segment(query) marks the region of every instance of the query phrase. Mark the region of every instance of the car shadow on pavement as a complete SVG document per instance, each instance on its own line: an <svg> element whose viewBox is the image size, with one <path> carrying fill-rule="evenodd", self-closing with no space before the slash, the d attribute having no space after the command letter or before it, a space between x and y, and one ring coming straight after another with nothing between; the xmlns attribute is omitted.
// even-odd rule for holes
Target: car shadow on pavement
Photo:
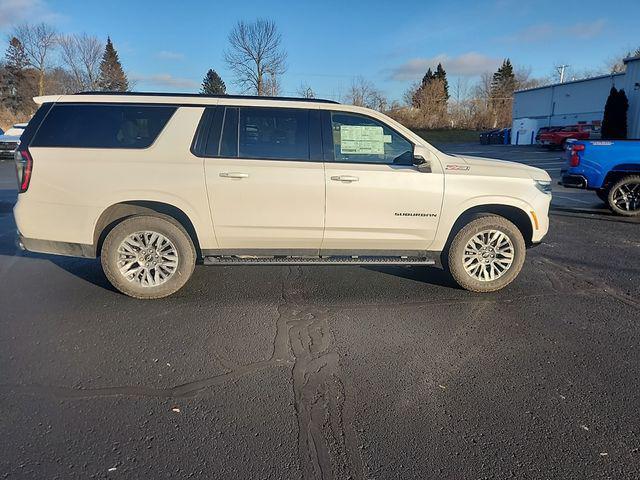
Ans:
<svg viewBox="0 0 640 480"><path fill-rule="evenodd" d="M15 257L19 257L37 260L46 260L78 278L111 291L117 291L108 281L102 270L99 259L92 259L71 257L67 257L30 252L21 251L16 244L14 230L8 230L3 228L0 232L0 256Z"/></svg>
<svg viewBox="0 0 640 480"><path fill-rule="evenodd" d="M366 266L365 269L424 283L439 286L457 289L461 289L450 276L450 275L441 268L434 266Z"/></svg>

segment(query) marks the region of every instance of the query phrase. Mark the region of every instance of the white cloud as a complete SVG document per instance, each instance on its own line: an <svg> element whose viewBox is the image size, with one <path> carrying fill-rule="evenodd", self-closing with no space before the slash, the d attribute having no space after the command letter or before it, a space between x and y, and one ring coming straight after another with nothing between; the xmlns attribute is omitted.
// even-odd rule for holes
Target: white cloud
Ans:
<svg viewBox="0 0 640 480"><path fill-rule="evenodd" d="M599 36L604 30L606 26L607 21L603 19L599 19L592 22L583 22L570 26L567 30L568 34L575 38L584 39L590 39Z"/></svg>
<svg viewBox="0 0 640 480"><path fill-rule="evenodd" d="M433 57L412 59L397 67L391 69L389 79L402 81L411 80L415 80L421 77L425 73L428 68L435 69L438 63L442 64L447 74L461 76L472 76L479 75L488 71L494 71L501 64L502 60L474 52L469 52L455 57L451 57L446 54L440 54Z"/></svg>
<svg viewBox="0 0 640 480"><path fill-rule="evenodd" d="M24 22L35 23L39 22L56 23L61 19L61 15L53 12L44 0L0 0L0 29L4 30L10 27Z"/></svg>
<svg viewBox="0 0 640 480"><path fill-rule="evenodd" d="M555 25L548 23L543 23L531 25L511 35L502 38L502 40L509 42L528 43L542 42L565 37L584 39L589 39L594 38L602 34L607 24L606 19L598 19L591 22L582 22L573 24Z"/></svg>
<svg viewBox="0 0 640 480"><path fill-rule="evenodd" d="M138 75L132 74L131 77L137 84L144 84L162 87L166 87L182 89L193 89L199 86L199 83L191 79L176 77L167 73L158 73L160 74L144 75Z"/></svg>
<svg viewBox="0 0 640 480"><path fill-rule="evenodd" d="M182 60L185 58L184 54L177 52L170 51L166 50L161 50L163 51L159 51L156 55L156 58L166 60Z"/></svg>

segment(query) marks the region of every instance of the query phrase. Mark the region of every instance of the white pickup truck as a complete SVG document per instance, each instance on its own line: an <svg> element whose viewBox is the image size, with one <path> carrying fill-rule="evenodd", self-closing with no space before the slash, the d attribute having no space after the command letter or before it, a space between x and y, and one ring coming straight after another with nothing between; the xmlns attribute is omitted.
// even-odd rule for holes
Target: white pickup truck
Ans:
<svg viewBox="0 0 640 480"><path fill-rule="evenodd" d="M440 260L460 286L479 293L501 289L515 279L524 263L526 248L541 241L547 232L551 182L546 171L516 163L444 154L408 129L379 112L329 101L285 98L167 94L113 94L97 93L37 98L40 107L23 136L16 158L20 193L14 212L21 246L30 251L100 258L106 275L117 289L136 298L160 298L174 293L187 282L197 262L212 265L337 265L370 264L428 265Z"/></svg>
<svg viewBox="0 0 640 480"><path fill-rule="evenodd" d="M0 134L0 160L14 160L14 153L20 140L20 138L28 123L20 123L14 125L5 132Z"/></svg>

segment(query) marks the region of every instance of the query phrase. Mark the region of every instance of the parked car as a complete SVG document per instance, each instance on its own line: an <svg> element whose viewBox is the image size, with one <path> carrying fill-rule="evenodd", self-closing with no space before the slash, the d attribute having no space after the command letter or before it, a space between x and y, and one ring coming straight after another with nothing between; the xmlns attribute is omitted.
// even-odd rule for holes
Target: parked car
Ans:
<svg viewBox="0 0 640 480"><path fill-rule="evenodd" d="M640 216L640 140L621 140L609 141L601 140L599 141L570 141L566 148L567 162L566 166L561 172L562 178L560 183L566 187L593 190L609 207L616 214L627 216Z"/></svg>
<svg viewBox="0 0 640 480"><path fill-rule="evenodd" d="M492 131L489 137L489 144L503 144L508 143L509 137L509 129L498 129L493 131Z"/></svg>
<svg viewBox="0 0 640 480"><path fill-rule="evenodd" d="M369 109L322 100L229 96L100 93L36 98L42 104L24 134L16 159L20 192L14 211L21 246L30 251L86 257L100 256L105 275L116 288L130 296L147 299L168 296L182 287L191 275L197 260L209 265L341 265L350 264L431 265L439 258L460 286L474 292L487 292L501 289L516 278L524 262L526 248L541 241L547 232L551 184L546 171L518 163L443 154L410 130L381 113Z"/></svg>
<svg viewBox="0 0 640 480"><path fill-rule="evenodd" d="M20 140L20 137L24 131L28 123L20 123L14 125L5 132L0 135L0 160L14 160L14 153Z"/></svg>
<svg viewBox="0 0 640 480"><path fill-rule="evenodd" d="M540 140L541 135L545 133L554 132L559 130L563 127L540 127L537 132L535 138L536 144L541 144L541 138Z"/></svg>
<svg viewBox="0 0 640 480"><path fill-rule="evenodd" d="M568 139L583 140L594 138L599 138L600 128L599 126L584 124L578 124L580 125L567 126L554 131L545 132L540 135L540 144L549 148L559 148L564 149L564 148Z"/></svg>
<svg viewBox="0 0 640 480"><path fill-rule="evenodd" d="M490 144L490 140L491 136L495 134L498 130L497 129L495 130L491 130L483 132L481 132L479 136L480 144L485 145L486 145Z"/></svg>

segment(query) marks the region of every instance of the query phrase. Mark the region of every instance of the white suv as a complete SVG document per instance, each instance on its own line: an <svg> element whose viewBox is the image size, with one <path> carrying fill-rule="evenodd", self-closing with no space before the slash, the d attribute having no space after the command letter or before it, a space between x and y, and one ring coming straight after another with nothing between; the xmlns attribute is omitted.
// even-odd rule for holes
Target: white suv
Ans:
<svg viewBox="0 0 640 480"><path fill-rule="evenodd" d="M92 94L36 98L41 106L25 132L16 155L20 195L14 210L21 245L29 251L88 257L100 256L105 275L118 290L136 298L160 298L174 293L187 282L197 261L208 265L339 264L428 265L440 258L460 286L475 292L497 291L517 277L525 259L525 248L539 242L547 232L551 179L545 171L516 163L446 155L398 123L377 111L320 100L167 94Z"/></svg>

